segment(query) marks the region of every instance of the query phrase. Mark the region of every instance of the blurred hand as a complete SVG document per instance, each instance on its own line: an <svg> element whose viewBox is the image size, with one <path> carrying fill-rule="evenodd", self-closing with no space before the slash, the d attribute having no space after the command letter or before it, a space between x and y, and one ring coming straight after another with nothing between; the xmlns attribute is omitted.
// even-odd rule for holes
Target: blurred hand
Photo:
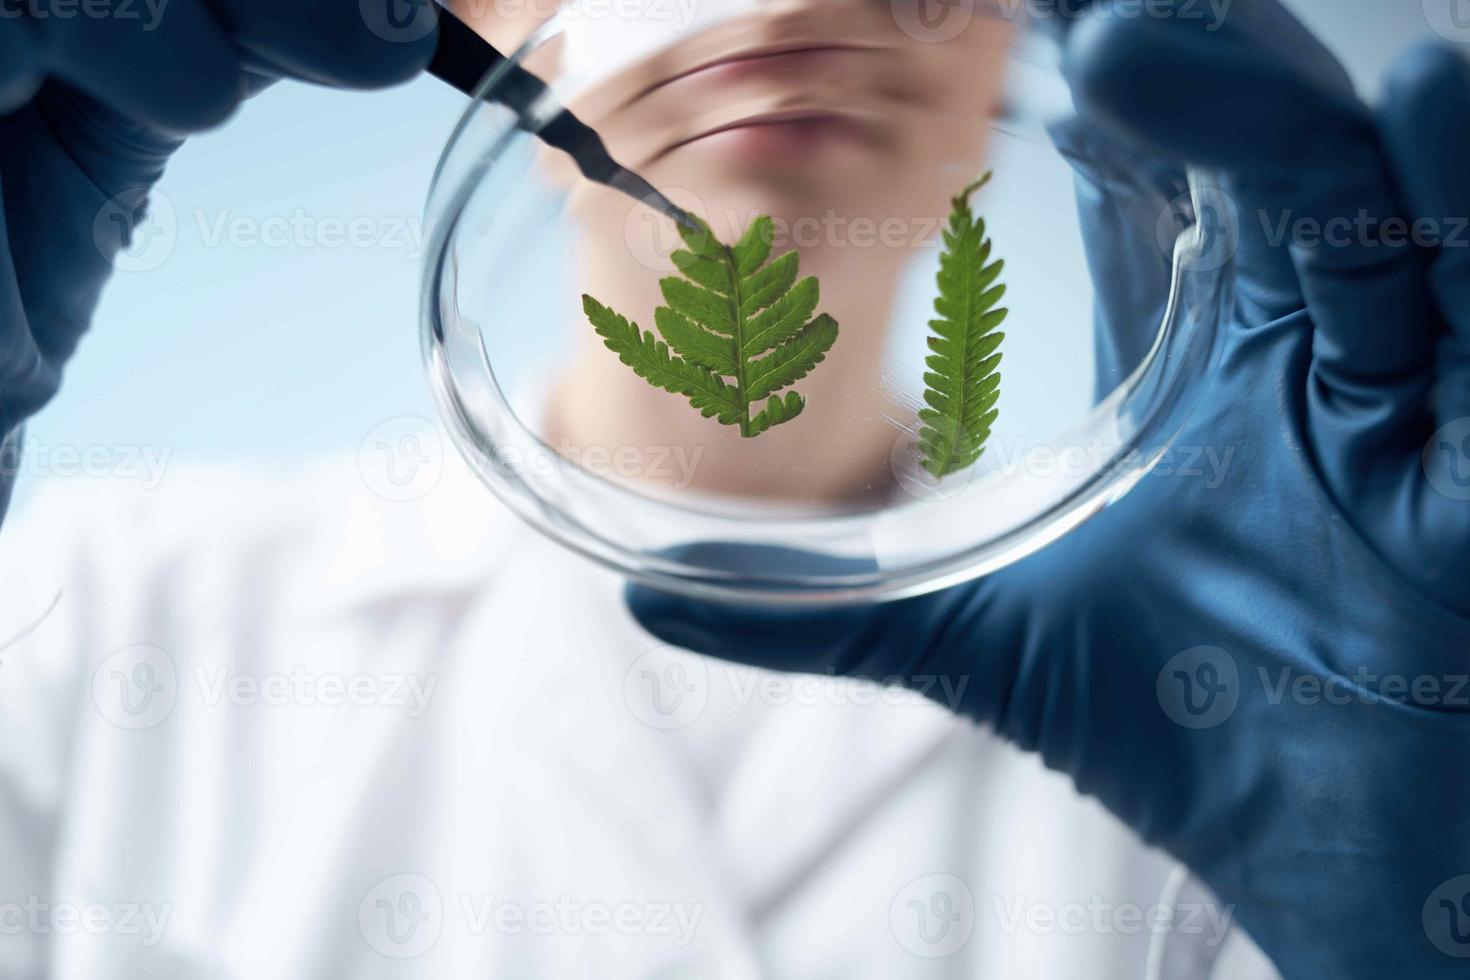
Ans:
<svg viewBox="0 0 1470 980"><path fill-rule="evenodd" d="M1190 19L1083 17L1067 31L1064 62L1083 116L1140 141L1165 157L1214 167L1238 212L1237 305L1219 365L1178 444L1212 448L1228 462L1220 482L1153 474L1117 504L1043 551L975 584L879 607L816 612L743 609L631 590L633 613L663 641L774 669L952 680L944 689L964 692L958 708L1070 776L1145 838L1181 859L1216 892L1287 977L1463 977L1470 941L1470 784L1465 775L1470 732L1470 233L1470 69L1458 53L1426 48L1409 53L1395 73L1379 118L1359 103L1339 65L1272 0L1237 0L1218 32ZM1147 244L1121 259L1097 208L1092 218L1094 269L1156 278L1162 256ZM1398 220L1438 230L1445 242L1407 241ZM1140 321L1116 307L1101 318L1109 330ZM1130 291L1098 283L1106 302L1117 303Z"/></svg>
<svg viewBox="0 0 1470 980"><path fill-rule="evenodd" d="M0 515L4 512L19 450L20 425L55 394L63 367L88 323L113 260L144 216L148 192L185 135L223 123L243 99L276 78L288 77L353 88L379 87L410 78L426 64L435 46L434 8L416 0L108 0L66 5L47 0L0 0L0 319Z"/></svg>

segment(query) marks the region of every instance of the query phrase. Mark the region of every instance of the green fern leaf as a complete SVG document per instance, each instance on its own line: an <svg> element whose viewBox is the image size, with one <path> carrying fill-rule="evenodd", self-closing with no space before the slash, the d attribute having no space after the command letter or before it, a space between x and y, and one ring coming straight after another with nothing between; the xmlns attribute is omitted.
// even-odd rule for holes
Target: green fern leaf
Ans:
<svg viewBox="0 0 1470 980"><path fill-rule="evenodd" d="M836 321L826 314L821 314L797 332L794 336L766 356L750 363L746 372L746 390L751 401L758 401L806 376L825 356L835 342L838 330Z"/></svg>
<svg viewBox="0 0 1470 980"><path fill-rule="evenodd" d="M776 425L796 417L805 408L805 402L801 395L794 391L789 393L783 398L776 396L770 397L766 405L751 421L751 434L756 435Z"/></svg>
<svg viewBox="0 0 1470 980"><path fill-rule="evenodd" d="M983 219L975 218L969 203L970 196L991 178L989 172L954 197L937 278L939 294L934 305L939 318L931 320L924 397L926 406L919 411L922 466L937 479L966 468L979 460L998 414L1000 347L1004 334L997 330L1009 311L996 307L1006 288L996 284L1005 263L990 260L991 246Z"/></svg>
<svg viewBox="0 0 1470 980"><path fill-rule="evenodd" d="M766 261L773 247L774 237L774 223L769 216L758 216L731 250L736 272L742 277L748 276L759 268ZM694 229L680 226L681 235L688 242L692 236L698 236L699 232ZM708 241L713 239L706 229L702 240Z"/></svg>
<svg viewBox="0 0 1470 980"><path fill-rule="evenodd" d="M678 229L687 247L673 252L672 260L683 277L666 277L659 283L666 305L657 307L654 318L661 340L584 293L584 312L607 347L649 384L685 396L702 414L723 424L739 426L742 436L752 437L800 415L806 403L797 391L776 394L812 372L836 341L839 326L831 316L816 313L820 293L815 277L797 280L799 259L793 251L769 261L774 239L772 219L764 216L757 218L733 246L722 245L703 223ZM752 418L751 407L765 403Z"/></svg>
<svg viewBox="0 0 1470 980"><path fill-rule="evenodd" d="M631 367L638 375L657 387L684 395L707 417L714 416L723 424L737 424L744 416L744 406L737 397L735 391L712 372L671 355L667 344L657 340L650 331L640 331L636 325L584 294L584 311L607 346L618 354L621 361Z"/></svg>

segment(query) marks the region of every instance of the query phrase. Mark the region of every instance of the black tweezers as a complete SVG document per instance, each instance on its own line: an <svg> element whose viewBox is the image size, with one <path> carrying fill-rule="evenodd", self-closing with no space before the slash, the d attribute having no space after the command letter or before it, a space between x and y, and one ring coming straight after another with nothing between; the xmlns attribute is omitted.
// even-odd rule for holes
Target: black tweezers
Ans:
<svg viewBox="0 0 1470 980"><path fill-rule="evenodd" d="M554 101L545 82L519 65L512 65L495 89L493 100L515 111L519 126L544 142L569 154L585 178L615 189L657 209L679 223L693 228L693 220L639 175L617 163L608 152L599 134ZM437 47L427 71L471 98L487 74L507 59L453 13L441 6L437 11L439 27Z"/></svg>

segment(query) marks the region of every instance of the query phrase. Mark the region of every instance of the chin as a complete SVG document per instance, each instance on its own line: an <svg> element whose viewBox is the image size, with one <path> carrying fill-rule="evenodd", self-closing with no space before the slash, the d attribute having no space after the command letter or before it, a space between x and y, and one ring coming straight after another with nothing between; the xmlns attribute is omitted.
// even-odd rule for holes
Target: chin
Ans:
<svg viewBox="0 0 1470 980"><path fill-rule="evenodd" d="M872 210L876 201L887 196L885 188L900 164L878 143L820 126L783 124L737 127L698 138L670 152L662 162L663 175L649 175L660 181L695 192L703 206L715 212L732 207L776 215L811 215L829 211Z"/></svg>

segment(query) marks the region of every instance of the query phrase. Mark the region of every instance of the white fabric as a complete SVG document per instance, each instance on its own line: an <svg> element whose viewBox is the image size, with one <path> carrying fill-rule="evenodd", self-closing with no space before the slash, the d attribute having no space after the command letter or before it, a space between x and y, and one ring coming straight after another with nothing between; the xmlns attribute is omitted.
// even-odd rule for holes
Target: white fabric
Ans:
<svg viewBox="0 0 1470 980"><path fill-rule="evenodd" d="M1142 978L1150 934L1137 917L1158 900L1170 864L1033 760L923 700L830 679L782 678L657 647L626 615L616 577L554 547L512 519L454 462L418 500L396 502L374 494L352 458L287 479L175 468L155 491L120 490L95 479L38 488L39 503L0 530L0 643L62 597L34 633L0 653L0 977L793 977ZM1180 944L1218 941L1218 924L1199 914ZM1270 976L1258 964L1232 967L1231 978Z"/></svg>

